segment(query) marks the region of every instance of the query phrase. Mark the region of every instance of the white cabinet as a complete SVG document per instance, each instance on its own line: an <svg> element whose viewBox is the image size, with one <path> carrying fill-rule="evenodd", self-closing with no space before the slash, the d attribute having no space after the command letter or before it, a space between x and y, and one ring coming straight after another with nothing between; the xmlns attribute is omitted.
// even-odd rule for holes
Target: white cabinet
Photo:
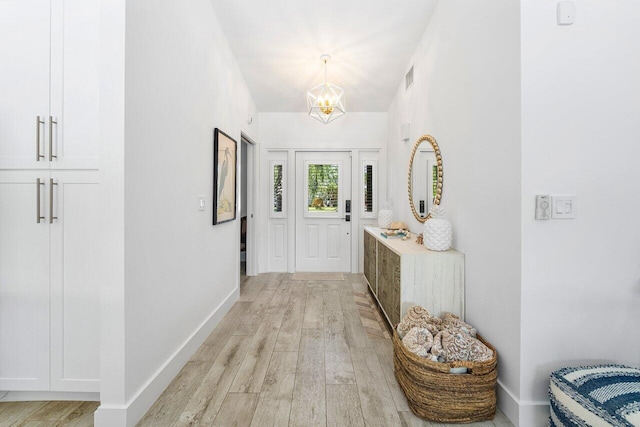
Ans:
<svg viewBox="0 0 640 427"><path fill-rule="evenodd" d="M99 292L95 275L98 268L97 248L98 212L99 72L100 0L0 0L0 390L76 392L99 392Z"/></svg>
<svg viewBox="0 0 640 427"><path fill-rule="evenodd" d="M97 240L99 202L97 171L0 171L0 282L0 390L39 390L92 392L99 391L98 292L95 275L98 268ZM40 179L40 200L38 216L38 179Z"/></svg>
<svg viewBox="0 0 640 427"><path fill-rule="evenodd" d="M438 252L428 250L423 246L415 243L415 237L405 241L395 238L387 239L381 236L379 228L365 227L364 236L364 273L370 288L384 312L390 324L396 326L411 306L421 305L434 315L441 316L443 312L451 312L464 319L464 254L453 250Z"/></svg>
<svg viewBox="0 0 640 427"><path fill-rule="evenodd" d="M48 172L44 173L18 171L20 172L0 172L0 390L49 390L49 281L50 275L49 252L49 226L44 220L37 224L37 198L38 190L37 179L44 183L48 177ZM41 213L46 205L46 192L44 186L40 186Z"/></svg>
<svg viewBox="0 0 640 427"><path fill-rule="evenodd" d="M99 84L99 0L1 0L0 5L0 57L2 61L0 68L0 98L0 169L94 169L98 167Z"/></svg>
<svg viewBox="0 0 640 427"><path fill-rule="evenodd" d="M56 218L50 226L51 314L51 389L58 391L82 391L86 392L99 391L99 293L97 273L99 266L98 250L99 210L100 206L98 184L98 172L62 171L51 171L51 179L55 184L53 190L53 214Z"/></svg>

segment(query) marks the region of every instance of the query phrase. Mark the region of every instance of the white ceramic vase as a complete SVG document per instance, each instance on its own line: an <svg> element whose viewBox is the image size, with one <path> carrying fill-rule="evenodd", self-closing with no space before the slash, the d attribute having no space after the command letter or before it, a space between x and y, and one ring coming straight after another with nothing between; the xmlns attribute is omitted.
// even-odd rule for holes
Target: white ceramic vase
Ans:
<svg viewBox="0 0 640 427"><path fill-rule="evenodd" d="M445 251L450 249L452 241L452 225L444 216L444 209L437 205L432 207L429 211L432 217L424 223L423 238L424 246L433 251Z"/></svg>
<svg viewBox="0 0 640 427"><path fill-rule="evenodd" d="M393 214L394 216L393 210L389 209L381 209L378 213L378 225L379 227L384 229L388 228L393 220Z"/></svg>

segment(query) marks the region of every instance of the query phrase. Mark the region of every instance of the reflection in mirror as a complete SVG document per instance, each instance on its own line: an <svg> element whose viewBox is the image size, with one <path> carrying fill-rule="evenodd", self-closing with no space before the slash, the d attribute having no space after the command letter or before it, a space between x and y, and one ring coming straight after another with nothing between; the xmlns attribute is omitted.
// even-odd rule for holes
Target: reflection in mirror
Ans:
<svg viewBox="0 0 640 427"><path fill-rule="evenodd" d="M424 135L417 140L415 144L410 158L409 169L408 189L410 206L415 218L421 222L425 222L429 217L429 211L433 205L439 205L442 195L443 173L442 159L439 147L434 138L429 135Z"/></svg>
<svg viewBox="0 0 640 427"><path fill-rule="evenodd" d="M422 143L418 150L416 151L413 162L412 184L412 190L413 202L420 218L426 218L430 209L433 205L435 189L437 180L437 172L436 157L432 147L427 143Z"/></svg>

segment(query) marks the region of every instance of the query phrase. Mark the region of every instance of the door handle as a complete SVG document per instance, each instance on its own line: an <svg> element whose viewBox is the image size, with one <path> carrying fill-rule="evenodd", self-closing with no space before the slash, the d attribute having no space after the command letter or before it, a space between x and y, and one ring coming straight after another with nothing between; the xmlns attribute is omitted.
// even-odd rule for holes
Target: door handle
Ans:
<svg viewBox="0 0 640 427"><path fill-rule="evenodd" d="M345 220L346 222L350 222L352 220L350 219L351 215L350 214L346 214L345 216Z"/></svg>
<svg viewBox="0 0 640 427"><path fill-rule="evenodd" d="M49 219L50 217L49 223L52 224L54 219L58 220L58 217L53 215L54 194L53 187L58 185L59 184L53 182L53 179L50 178L49 209Z"/></svg>
<svg viewBox="0 0 640 427"><path fill-rule="evenodd" d="M53 161L54 157L55 158L57 159L57 155L53 155L53 125L55 124L57 130L57 126L58 122L54 120L52 116L49 116L49 161Z"/></svg>
<svg viewBox="0 0 640 427"><path fill-rule="evenodd" d="M37 197L37 202L36 206L37 214L37 223L40 223L45 217L41 215L41 186L45 186L43 181L42 183L40 178L37 178L37 193L36 191Z"/></svg>
<svg viewBox="0 0 640 427"><path fill-rule="evenodd" d="M40 154L40 135L41 137L40 125L44 125L44 120L41 120L41 116L37 116L36 119L36 161L40 161L41 157L43 160L45 156Z"/></svg>

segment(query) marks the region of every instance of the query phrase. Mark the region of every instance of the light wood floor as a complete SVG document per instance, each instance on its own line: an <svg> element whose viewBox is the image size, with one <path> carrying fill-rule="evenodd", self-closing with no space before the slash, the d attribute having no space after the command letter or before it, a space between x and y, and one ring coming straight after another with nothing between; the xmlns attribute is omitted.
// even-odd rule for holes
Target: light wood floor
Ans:
<svg viewBox="0 0 640 427"><path fill-rule="evenodd" d="M0 427L88 427L93 426L93 415L100 402L90 402L56 401L54 402L0 402Z"/></svg>
<svg viewBox="0 0 640 427"><path fill-rule="evenodd" d="M388 333L360 275L345 275L344 281L293 281L290 274L266 274L243 279L240 298L209 337L138 424L142 427L201 426L423 426L445 426L420 420L411 413L393 374L393 348ZM13 402L0 404L0 427L88 427L93 425L93 413L98 406L97 402ZM499 410L494 420L469 426L504 427L513 426Z"/></svg>
<svg viewBox="0 0 640 427"><path fill-rule="evenodd" d="M239 300L140 422L138 427L186 426L444 426L421 420L412 414L393 374L393 350L389 335L369 295L362 275L345 275L344 281L294 281L289 274L272 274L243 279ZM471 425L487 427L513 425L499 412L493 421Z"/></svg>

